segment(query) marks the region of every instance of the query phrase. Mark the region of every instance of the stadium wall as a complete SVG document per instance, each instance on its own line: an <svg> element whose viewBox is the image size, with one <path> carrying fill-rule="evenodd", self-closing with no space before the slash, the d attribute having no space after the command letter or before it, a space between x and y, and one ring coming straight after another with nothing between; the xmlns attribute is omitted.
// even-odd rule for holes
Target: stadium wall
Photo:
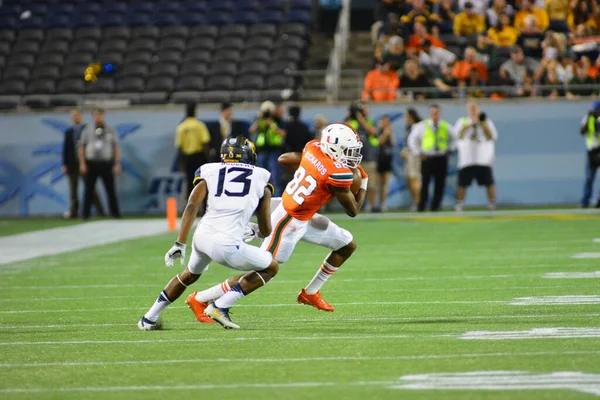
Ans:
<svg viewBox="0 0 600 400"><path fill-rule="evenodd" d="M574 204L579 201L584 177L585 157L584 142L578 132L579 122L591 105L579 102L515 103L488 103L481 107L496 124L499 132L495 173L498 186L498 203L506 205L531 204ZM7 114L0 118L0 216L60 214L67 208L68 196L67 180L60 175L63 133L70 123L68 113L38 113L34 114ZM127 213L152 213L163 212L166 198L179 195L183 181L182 177L175 169L174 131L183 114L181 110L132 110L108 111L107 122L116 127L121 138L124 172L117 182L123 211ZM402 166L397 156L390 194L389 207L408 207L409 197L402 174ZM371 116L376 118L386 113L392 116L399 145L403 143L404 133L403 106L372 106ZM343 120L346 110L342 107L307 107L303 108L303 117L308 123L317 114L323 114L331 121ZM464 104L443 105L443 117L452 123L465 114ZM449 183L444 205L453 205L456 182L456 168L452 167L449 173ZM467 205L482 205L486 203L483 189L470 188ZM250 120L256 115L256 111L237 109L235 119ZM215 120L218 115L217 111L201 111L202 120ZM415 105L423 117L427 115L427 105ZM451 165L457 165L454 156Z"/></svg>

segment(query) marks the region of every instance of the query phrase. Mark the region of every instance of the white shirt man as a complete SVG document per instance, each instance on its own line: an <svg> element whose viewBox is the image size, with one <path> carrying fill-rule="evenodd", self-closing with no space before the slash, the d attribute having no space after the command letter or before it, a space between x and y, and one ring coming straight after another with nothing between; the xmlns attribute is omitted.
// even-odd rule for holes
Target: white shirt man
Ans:
<svg viewBox="0 0 600 400"><path fill-rule="evenodd" d="M470 116L457 119L453 129L458 133L458 166L459 170L456 211L463 211L466 189L475 179L479 186L485 186L487 190L489 209L494 209L496 197L495 185L492 168L495 156L495 142L498 136L497 130L494 123L483 114L480 114L478 104L471 102L466 106Z"/></svg>

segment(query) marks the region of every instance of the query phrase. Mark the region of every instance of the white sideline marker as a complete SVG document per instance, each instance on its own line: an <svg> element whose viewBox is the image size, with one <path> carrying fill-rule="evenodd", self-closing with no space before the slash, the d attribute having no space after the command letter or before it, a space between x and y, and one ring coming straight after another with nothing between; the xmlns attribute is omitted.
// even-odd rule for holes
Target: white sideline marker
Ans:
<svg viewBox="0 0 600 400"><path fill-rule="evenodd" d="M595 238L594 240L593 238L593 243L600 243L600 238Z"/></svg>
<svg viewBox="0 0 600 400"><path fill-rule="evenodd" d="M542 276L542 278L551 279L575 279L596 278L600 278L600 271L595 271L591 272L567 272L547 273Z"/></svg>
<svg viewBox="0 0 600 400"><path fill-rule="evenodd" d="M516 298L509 304L514 305L522 306L535 305L591 305L600 304L600 296L594 295L571 295L567 296L550 296L528 297Z"/></svg>
<svg viewBox="0 0 600 400"><path fill-rule="evenodd" d="M572 256L572 258L577 259L596 259L600 258L600 253L592 252L594 253L579 253Z"/></svg>
<svg viewBox="0 0 600 400"><path fill-rule="evenodd" d="M538 374L526 371L477 371L473 372L445 373L437 373L401 376L399 384L391 387L395 389L424 390L568 390L600 396L600 375L580 372L565 371L546 374Z"/></svg>
<svg viewBox="0 0 600 400"><path fill-rule="evenodd" d="M537 328L521 331L469 331L460 336L460 339L469 340L509 340L532 339L560 339L583 338L600 338L600 328L580 328L558 327L556 328Z"/></svg>

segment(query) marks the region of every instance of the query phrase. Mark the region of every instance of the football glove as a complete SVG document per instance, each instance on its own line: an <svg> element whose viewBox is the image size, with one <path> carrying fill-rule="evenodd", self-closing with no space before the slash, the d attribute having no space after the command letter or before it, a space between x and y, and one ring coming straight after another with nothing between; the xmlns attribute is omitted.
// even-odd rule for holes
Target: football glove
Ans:
<svg viewBox="0 0 600 400"><path fill-rule="evenodd" d="M186 244L181 243L176 240L174 244L171 248L165 255L165 261L166 267L172 267L176 259L180 258L181 265L183 266L185 262L186 250Z"/></svg>
<svg viewBox="0 0 600 400"><path fill-rule="evenodd" d="M264 238L260 233L259 227L257 223L249 222L246 227L244 232L243 239L244 243L249 243L253 241L254 240L258 240L261 244Z"/></svg>
<svg viewBox="0 0 600 400"><path fill-rule="evenodd" d="M359 165L358 168L361 173L362 180L361 182L360 189L367 190L369 177L368 175L362 166Z"/></svg>

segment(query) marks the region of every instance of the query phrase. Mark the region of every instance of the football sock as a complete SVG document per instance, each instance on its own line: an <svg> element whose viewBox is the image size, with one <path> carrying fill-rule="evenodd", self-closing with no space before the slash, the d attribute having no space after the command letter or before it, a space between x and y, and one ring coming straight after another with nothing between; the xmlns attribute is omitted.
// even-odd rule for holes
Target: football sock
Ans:
<svg viewBox="0 0 600 400"><path fill-rule="evenodd" d="M242 289L240 283L237 283L235 286L231 287L231 289L216 300L214 303L217 308L224 308L229 309L236 301L245 296L245 294Z"/></svg>
<svg viewBox="0 0 600 400"><path fill-rule="evenodd" d="M229 284L228 284L227 280L223 282L203 291L197 293L195 297L197 301L206 303L217 299L230 290Z"/></svg>
<svg viewBox="0 0 600 400"><path fill-rule="evenodd" d="M311 281L306 287L305 290L307 294L314 294L318 292L326 281L328 280L331 275L337 271L339 267L335 267L330 264L326 261L324 261L320 268Z"/></svg>
<svg viewBox="0 0 600 400"><path fill-rule="evenodd" d="M164 290L163 290L153 305L150 309L144 316L147 319L153 322L157 321L160 314L168 305L172 303L169 299Z"/></svg>

